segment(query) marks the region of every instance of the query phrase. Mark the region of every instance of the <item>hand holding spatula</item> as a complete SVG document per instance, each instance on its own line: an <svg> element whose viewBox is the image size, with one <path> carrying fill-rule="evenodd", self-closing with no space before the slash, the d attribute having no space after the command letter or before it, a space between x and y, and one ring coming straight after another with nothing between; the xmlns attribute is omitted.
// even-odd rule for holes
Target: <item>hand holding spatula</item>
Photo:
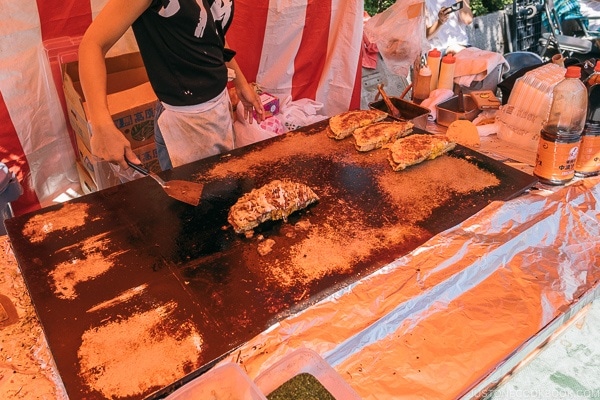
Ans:
<svg viewBox="0 0 600 400"><path fill-rule="evenodd" d="M180 180L173 180L166 182L153 172L147 170L140 165L135 164L127 159L126 160L127 164L134 169L146 176L149 176L159 183L166 193L169 196L177 200L184 202L193 206L198 206L204 185L198 183Z"/></svg>

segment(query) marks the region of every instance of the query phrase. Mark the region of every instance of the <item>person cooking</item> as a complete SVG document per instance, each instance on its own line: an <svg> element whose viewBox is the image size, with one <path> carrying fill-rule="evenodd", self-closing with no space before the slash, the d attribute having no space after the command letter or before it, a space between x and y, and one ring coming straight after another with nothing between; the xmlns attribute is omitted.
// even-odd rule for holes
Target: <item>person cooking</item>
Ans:
<svg viewBox="0 0 600 400"><path fill-rule="evenodd" d="M444 54L455 54L469 45L466 27L472 23L473 19L473 14L468 0L463 0L459 2L455 0L426 0L426 36L432 48L436 48Z"/></svg>
<svg viewBox="0 0 600 400"><path fill-rule="evenodd" d="M84 33L79 49L79 71L82 88L88 105L92 153L98 158L118 164L123 168L128 168L125 158L136 164L141 163L133 152L127 138L116 128L108 109L107 100L105 55L131 25L152 87L159 101L155 117L155 138L160 166L164 170L233 149L235 145L231 107L227 85L231 78L244 109L245 116L250 122L255 110L258 121L262 121L264 111L260 98L244 76L234 58L235 52L228 48L225 35L232 21L234 8L233 0L110 0Z"/></svg>

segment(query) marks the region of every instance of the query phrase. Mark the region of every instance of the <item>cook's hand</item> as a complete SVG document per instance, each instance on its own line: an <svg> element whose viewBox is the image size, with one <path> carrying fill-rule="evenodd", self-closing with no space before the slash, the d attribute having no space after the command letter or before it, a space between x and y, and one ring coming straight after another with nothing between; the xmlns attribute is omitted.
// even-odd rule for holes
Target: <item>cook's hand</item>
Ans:
<svg viewBox="0 0 600 400"><path fill-rule="evenodd" d="M260 99L260 97L252 87L251 85L247 84L241 87L237 87L237 93L242 104L244 108L244 118L251 124L253 117L253 111L255 111L257 116L257 121L261 123L264 119L264 108Z"/></svg>
<svg viewBox="0 0 600 400"><path fill-rule="evenodd" d="M125 160L125 156L129 160L136 164L141 164L141 162L132 150L129 140L111 123L104 126L93 126L91 140L92 154L99 159L118 164L124 169L129 168Z"/></svg>
<svg viewBox="0 0 600 400"><path fill-rule="evenodd" d="M438 13L438 19L439 23L444 24L448 19L450 15L450 12L448 12L452 9L449 7L442 7Z"/></svg>
<svg viewBox="0 0 600 400"><path fill-rule="evenodd" d="M450 54L455 55L466 47L459 44L450 44L446 49L445 53L446 55Z"/></svg>

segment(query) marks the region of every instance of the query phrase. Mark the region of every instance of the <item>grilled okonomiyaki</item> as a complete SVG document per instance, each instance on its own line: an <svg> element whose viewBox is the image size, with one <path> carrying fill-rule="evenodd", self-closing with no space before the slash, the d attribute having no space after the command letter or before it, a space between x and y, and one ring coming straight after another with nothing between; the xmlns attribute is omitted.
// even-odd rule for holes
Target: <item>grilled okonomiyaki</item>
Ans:
<svg viewBox="0 0 600 400"><path fill-rule="evenodd" d="M287 180L274 180L263 186L243 195L230 209L228 216L228 221L232 226L236 233L243 233L253 229L262 223L269 220L278 220L282 219L286 221L288 216L294 212L307 207L309 205L319 200L318 196L314 192L311 188L304 184Z"/></svg>
<svg viewBox="0 0 600 400"><path fill-rule="evenodd" d="M365 152L383 147L383 145L405 136L412 132L413 128L413 123L408 121L394 121L392 122L378 122L355 130L353 134L355 141L355 146L358 151Z"/></svg>
<svg viewBox="0 0 600 400"><path fill-rule="evenodd" d="M389 146L390 153L388 158L392 168L396 171L402 170L408 167L440 156L455 148L456 143L451 141L444 135L418 134L414 134L409 136L399 139Z"/></svg>
<svg viewBox="0 0 600 400"><path fill-rule="evenodd" d="M370 109L368 110L354 110L335 115L330 118L329 123L328 136L335 139L340 140L352 135L356 129L381 121L389 115L382 111L374 109Z"/></svg>

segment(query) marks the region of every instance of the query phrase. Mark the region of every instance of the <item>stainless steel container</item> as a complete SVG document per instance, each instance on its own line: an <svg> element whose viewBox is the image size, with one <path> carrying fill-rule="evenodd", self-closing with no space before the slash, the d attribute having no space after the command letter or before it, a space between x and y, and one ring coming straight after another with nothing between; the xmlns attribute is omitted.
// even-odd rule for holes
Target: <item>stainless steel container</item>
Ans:
<svg viewBox="0 0 600 400"><path fill-rule="evenodd" d="M454 96L447 100L440 103L436 106L437 114L437 124L448 127L453 122L457 120L463 119L471 121L480 113L480 111L470 95L465 94L463 97L463 104L462 111L459 105L459 96Z"/></svg>
<svg viewBox="0 0 600 400"><path fill-rule="evenodd" d="M412 122L416 128L425 130L427 124L427 120L430 113L429 109L408 101L395 97L388 97L392 103L400 112L402 118L389 117L398 120L408 120ZM372 109L377 109L389 113L389 111L383 99L369 103L369 107Z"/></svg>

